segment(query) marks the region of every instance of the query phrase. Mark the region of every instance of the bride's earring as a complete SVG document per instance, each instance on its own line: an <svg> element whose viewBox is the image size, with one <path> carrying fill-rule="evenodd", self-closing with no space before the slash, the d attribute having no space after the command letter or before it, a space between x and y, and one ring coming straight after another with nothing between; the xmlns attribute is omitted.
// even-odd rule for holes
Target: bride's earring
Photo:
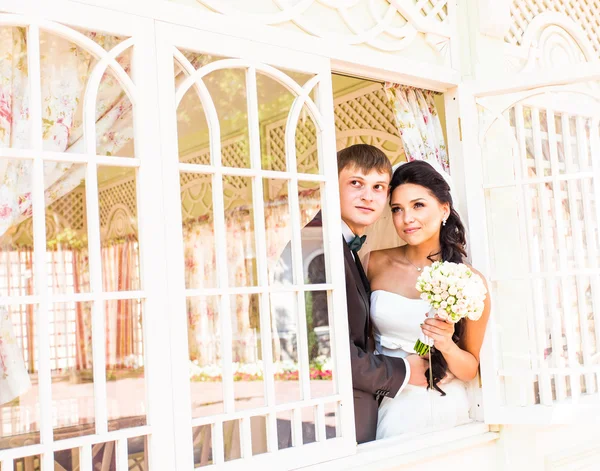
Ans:
<svg viewBox="0 0 600 471"><path fill-rule="evenodd" d="M446 219L443 219L442 224L442 226L445 226L446 224Z"/></svg>

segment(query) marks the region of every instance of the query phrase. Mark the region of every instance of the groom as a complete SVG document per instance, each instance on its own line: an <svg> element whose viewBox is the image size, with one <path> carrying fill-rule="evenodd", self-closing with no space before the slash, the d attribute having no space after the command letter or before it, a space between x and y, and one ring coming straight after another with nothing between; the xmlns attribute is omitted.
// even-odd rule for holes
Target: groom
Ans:
<svg viewBox="0 0 600 471"><path fill-rule="evenodd" d="M366 228L372 224L381 216L388 201L390 180L392 175L391 165L385 154L377 148L366 144L357 144L339 151L337 155L341 212L347 300L356 436L358 444L374 440L376 435L378 408L381 397L395 397L407 383L421 379L425 373L424 362L415 354L404 359L376 355L370 316L370 289L368 280L359 258L358 253L366 238L364 234Z"/></svg>

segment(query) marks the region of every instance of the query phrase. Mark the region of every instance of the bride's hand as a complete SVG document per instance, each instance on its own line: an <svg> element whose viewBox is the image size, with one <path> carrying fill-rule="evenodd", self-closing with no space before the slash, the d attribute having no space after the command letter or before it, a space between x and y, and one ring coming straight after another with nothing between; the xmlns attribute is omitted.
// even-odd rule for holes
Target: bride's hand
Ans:
<svg viewBox="0 0 600 471"><path fill-rule="evenodd" d="M423 333L434 341L434 347L439 351L443 353L447 352L456 345L455 344L452 339L454 332L454 324L436 317L434 318L427 318L421 326Z"/></svg>

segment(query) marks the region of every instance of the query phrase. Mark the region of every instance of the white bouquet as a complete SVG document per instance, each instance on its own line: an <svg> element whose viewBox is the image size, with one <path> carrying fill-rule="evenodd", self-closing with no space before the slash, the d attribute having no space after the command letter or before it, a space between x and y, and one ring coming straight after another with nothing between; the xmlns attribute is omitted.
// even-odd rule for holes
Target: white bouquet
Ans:
<svg viewBox="0 0 600 471"><path fill-rule="evenodd" d="M438 317L443 320L455 323L464 318L476 321L483 315L484 303L487 291L481 277L476 274L466 265L462 263L436 261L430 266L425 268L417 280L416 288L421 294L421 299L428 302L431 307L427 317ZM414 351L421 356L427 354L433 344L433 340L421 333L421 337L415 342Z"/></svg>

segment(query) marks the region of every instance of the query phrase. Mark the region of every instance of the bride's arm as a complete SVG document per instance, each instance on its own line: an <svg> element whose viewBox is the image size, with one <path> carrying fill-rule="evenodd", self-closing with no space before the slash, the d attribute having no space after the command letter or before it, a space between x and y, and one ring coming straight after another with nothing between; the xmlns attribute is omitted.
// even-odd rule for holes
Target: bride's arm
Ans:
<svg viewBox="0 0 600 471"><path fill-rule="evenodd" d="M463 381L471 381L477 374L480 358L480 351L491 309L490 293L489 288L484 304L484 310L480 319L476 321L465 319L463 332L458 344L454 343L451 338L455 327L440 319L426 319L422 328L424 333L434 339L434 345L443 355L448 364L448 370L455 376ZM480 275L487 289L487 284L484 277L480 273L473 269L474 272Z"/></svg>

